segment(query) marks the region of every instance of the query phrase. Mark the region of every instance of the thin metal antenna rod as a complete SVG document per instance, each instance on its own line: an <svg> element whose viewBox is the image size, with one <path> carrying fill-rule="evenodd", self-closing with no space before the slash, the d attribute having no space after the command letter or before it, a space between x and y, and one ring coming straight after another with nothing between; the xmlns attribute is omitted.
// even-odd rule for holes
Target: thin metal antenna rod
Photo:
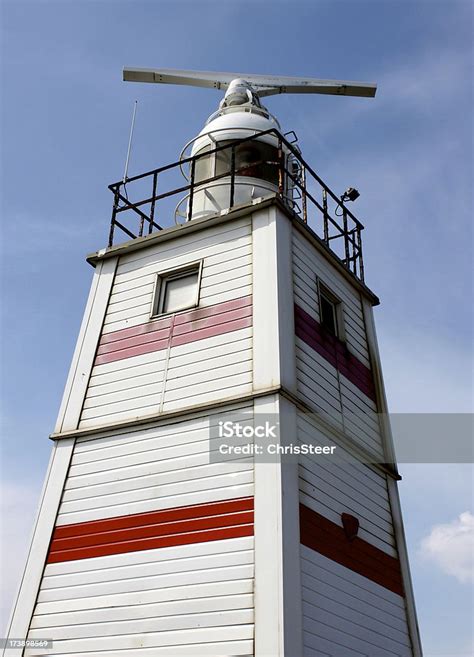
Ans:
<svg viewBox="0 0 474 657"><path fill-rule="evenodd" d="M127 180L128 174L128 169L131 150L133 136L136 114L138 101L135 99L130 132L127 152L123 180L122 182L125 184Z"/></svg>

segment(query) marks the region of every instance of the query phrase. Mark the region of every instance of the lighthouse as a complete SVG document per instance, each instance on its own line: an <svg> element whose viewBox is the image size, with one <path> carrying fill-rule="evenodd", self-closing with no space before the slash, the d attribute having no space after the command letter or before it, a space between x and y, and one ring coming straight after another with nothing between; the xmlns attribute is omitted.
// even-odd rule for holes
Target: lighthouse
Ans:
<svg viewBox="0 0 474 657"><path fill-rule="evenodd" d="M261 99L277 93L314 93L373 97L376 85L339 81L174 70L124 69L125 81L197 85L226 92L217 109L175 162L110 185L113 203L107 246L87 257L95 272L52 440L53 448L27 562L8 631L8 639L20 642L24 656L132 657L422 657L397 487L398 474L391 436L373 315L378 298L365 282L362 248L362 225L350 208L356 189L337 196L307 162L293 132L286 134ZM19 655L18 648L7 643L4 656Z"/></svg>

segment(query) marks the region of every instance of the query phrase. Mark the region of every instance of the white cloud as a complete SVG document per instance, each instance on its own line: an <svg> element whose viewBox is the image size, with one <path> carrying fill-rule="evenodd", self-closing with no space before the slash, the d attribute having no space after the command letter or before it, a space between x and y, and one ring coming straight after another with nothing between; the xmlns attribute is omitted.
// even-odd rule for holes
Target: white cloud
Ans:
<svg viewBox="0 0 474 657"><path fill-rule="evenodd" d="M39 500L40 490L40 481L23 482L3 481L0 490L1 546L1 562L2 596L0 604L0 633L2 633L8 622L25 564L34 520Z"/></svg>
<svg viewBox="0 0 474 657"><path fill-rule="evenodd" d="M474 515L469 512L464 512L455 520L447 524L435 525L428 536L421 541L420 550L421 556L433 562L445 573L454 577L463 583L474 582Z"/></svg>

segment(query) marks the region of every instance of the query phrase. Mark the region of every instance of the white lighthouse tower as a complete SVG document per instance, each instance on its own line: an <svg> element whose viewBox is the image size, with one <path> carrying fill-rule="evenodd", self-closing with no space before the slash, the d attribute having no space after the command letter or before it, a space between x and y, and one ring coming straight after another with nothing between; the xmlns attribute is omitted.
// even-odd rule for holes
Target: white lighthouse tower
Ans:
<svg viewBox="0 0 474 657"><path fill-rule="evenodd" d="M364 282L360 223L346 205L356 193L355 189L338 198L304 160L300 150L260 101L273 93L321 93L374 96L374 84L185 71L125 69L125 80L197 85L227 90L218 110L175 163L111 185L114 201L109 246L89 256L94 276L53 438L54 447L27 563L7 637L27 641L21 655L95 657L422 657L397 490L398 475L392 445L372 310L379 300ZM18 649L8 645L3 654L18 656ZM270 430L264 442L256 429Z"/></svg>

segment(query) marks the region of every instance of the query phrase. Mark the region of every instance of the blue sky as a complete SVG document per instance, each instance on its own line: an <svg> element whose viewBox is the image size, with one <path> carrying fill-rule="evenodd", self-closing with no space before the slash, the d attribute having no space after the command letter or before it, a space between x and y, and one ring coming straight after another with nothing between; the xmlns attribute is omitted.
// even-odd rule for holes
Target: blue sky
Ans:
<svg viewBox="0 0 474 657"><path fill-rule="evenodd" d="M156 2L18 0L2 3L2 312L2 367L3 443L2 455L3 561L6 583L2 625L9 610L52 444L46 439L54 424L92 274L84 254L105 246L112 202L106 185L122 177L133 100L139 100L130 175L176 160L183 145L196 134L221 98L218 91L121 83L122 66L210 69L373 81L380 85L376 100L314 96L278 96L265 103L278 117L284 130L296 130L305 158L336 193L355 185L362 194L353 209L366 226L364 241L367 284L383 299L376 318L390 407L397 412L469 412L472 398L471 358L472 348L472 7L468 1L411 0L281 2L198 1ZM472 534L472 466L400 465L404 480L400 486L425 657L452 657L472 654L472 593L468 541Z"/></svg>

